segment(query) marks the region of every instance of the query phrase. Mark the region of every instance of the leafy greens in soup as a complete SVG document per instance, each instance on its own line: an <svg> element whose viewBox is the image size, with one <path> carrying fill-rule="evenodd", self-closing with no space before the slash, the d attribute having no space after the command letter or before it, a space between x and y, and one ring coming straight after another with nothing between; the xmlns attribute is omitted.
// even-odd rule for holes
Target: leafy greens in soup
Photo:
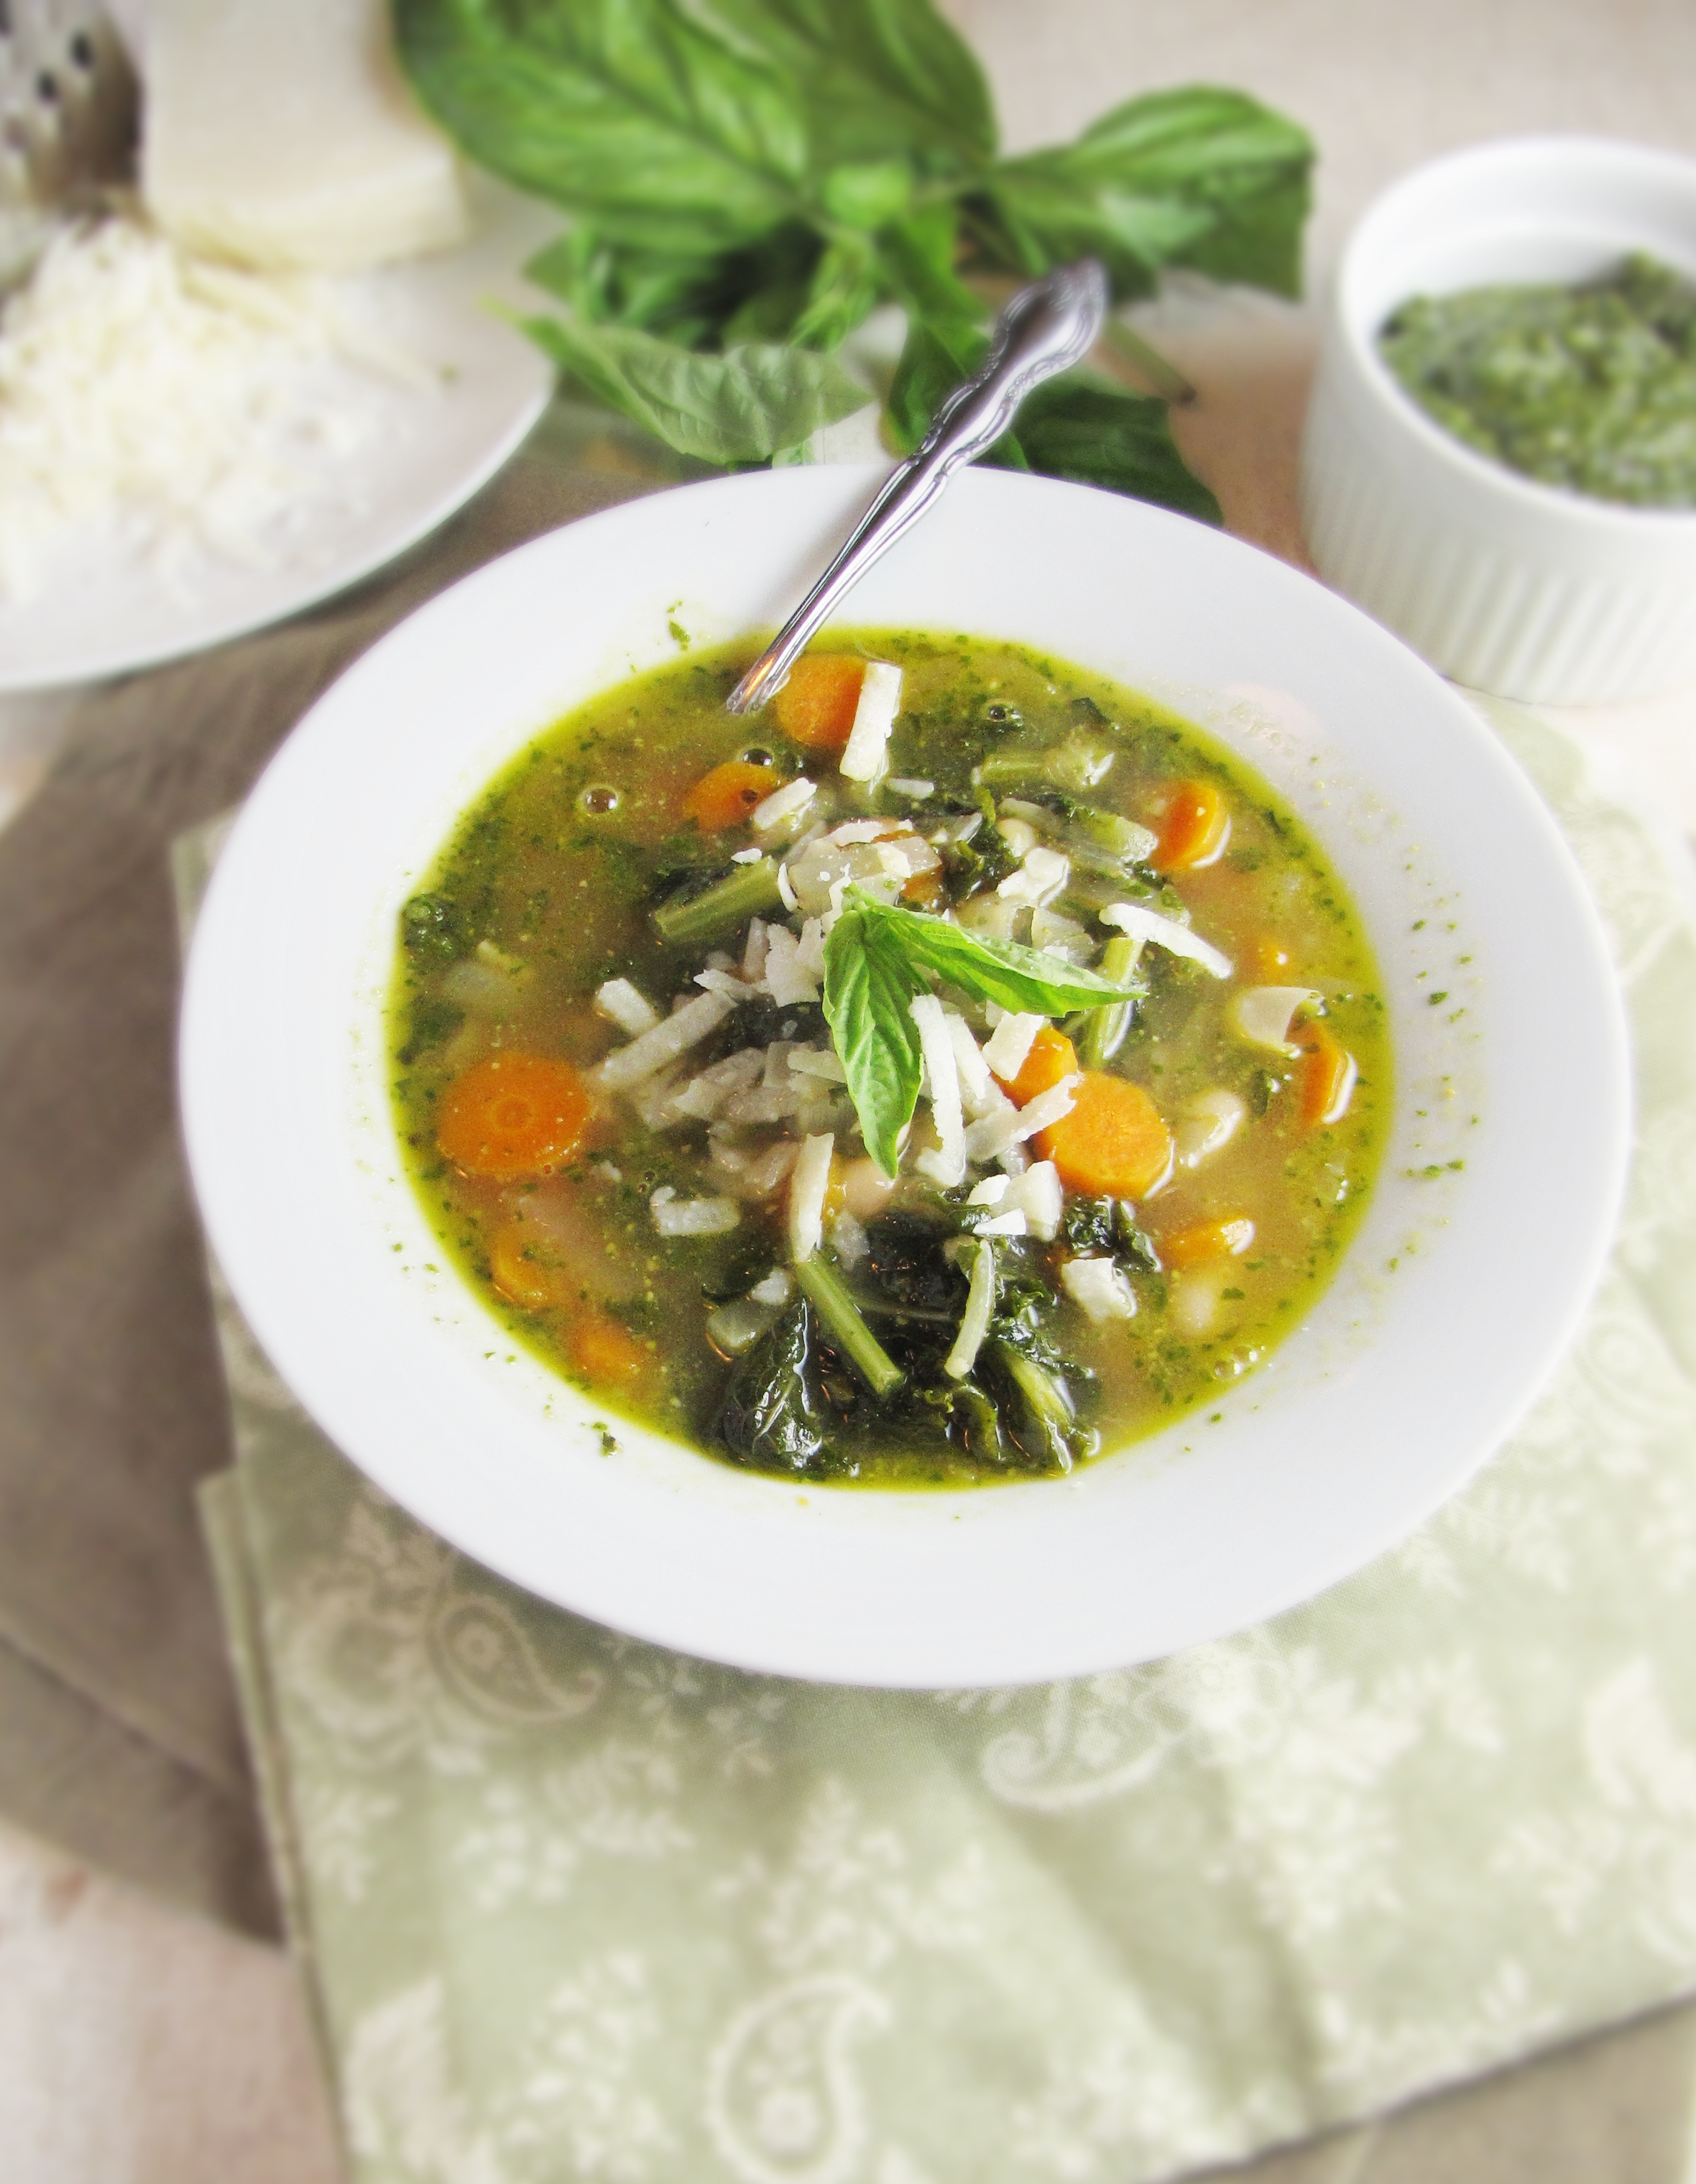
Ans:
<svg viewBox="0 0 1696 2184"><path fill-rule="evenodd" d="M1197 730L1133 694L1009 644L884 631L834 635L751 725L723 712L748 646L683 660L594 699L527 749L473 807L404 911L392 1016L394 1097L416 1184L432 1223L472 1284L530 1348L608 1407L734 1462L793 1478L947 1486L1064 1470L1215 1397L1297 1323L1333 1269L1369 1193L1390 1100L1389 1049L1371 956L1343 889L1291 811Z"/></svg>

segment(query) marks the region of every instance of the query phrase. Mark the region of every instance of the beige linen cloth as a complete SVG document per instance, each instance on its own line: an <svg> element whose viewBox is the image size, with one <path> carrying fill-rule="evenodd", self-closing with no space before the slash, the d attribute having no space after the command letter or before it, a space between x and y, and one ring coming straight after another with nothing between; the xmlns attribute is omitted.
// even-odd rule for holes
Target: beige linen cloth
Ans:
<svg viewBox="0 0 1696 2184"><path fill-rule="evenodd" d="M173 837L240 799L283 735L326 685L392 622L471 567L550 527L664 482L593 422L558 412L495 482L424 547L374 581L291 625L94 693L78 702L50 777L0 839L0 1812L99 1864L258 1933L276 1932L276 1917L193 1494L198 1482L229 1462L229 1428L198 1232L189 1199L176 1121L173 1049L179 958L168 860Z"/></svg>

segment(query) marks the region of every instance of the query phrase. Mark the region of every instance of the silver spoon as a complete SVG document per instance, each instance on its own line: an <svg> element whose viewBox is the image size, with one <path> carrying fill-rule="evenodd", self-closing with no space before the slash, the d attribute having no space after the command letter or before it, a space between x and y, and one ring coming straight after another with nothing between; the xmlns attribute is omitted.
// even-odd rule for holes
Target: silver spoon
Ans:
<svg viewBox="0 0 1696 2184"><path fill-rule="evenodd" d="M1023 400L1039 384L1082 360L1099 335L1107 302L1107 278L1098 263L1085 259L1026 287L1012 298L997 320L989 355L981 371L946 398L919 449L887 479L852 534L772 644L751 666L727 700L728 711L737 716L762 707L782 687L796 657L856 582L925 513L957 470L986 451L1008 428Z"/></svg>

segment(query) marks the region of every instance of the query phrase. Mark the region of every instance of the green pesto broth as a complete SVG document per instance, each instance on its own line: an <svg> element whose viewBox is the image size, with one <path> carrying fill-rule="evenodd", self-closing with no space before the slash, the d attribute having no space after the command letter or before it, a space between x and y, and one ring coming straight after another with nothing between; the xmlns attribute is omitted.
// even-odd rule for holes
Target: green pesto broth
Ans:
<svg viewBox="0 0 1696 2184"><path fill-rule="evenodd" d="M1319 848L1284 802L1199 730L1135 694L1021 648L975 638L880 630L834 633L821 650L897 664L903 682L884 774L871 787L841 777L834 750L802 747L784 731L782 706L738 721L722 705L754 647L699 651L597 696L535 739L468 811L404 911L389 1017L393 1096L412 1179L432 1225L465 1278L518 1340L602 1407L734 1463L817 1480L949 1487L1058 1471L1216 1400L1297 1324L1330 1279L1368 1201L1390 1112L1391 1061L1378 973L1356 911ZM1189 929L1230 961L1230 978L1152 944L1118 979L1137 997L1115 1014L1063 1013L1026 1061L1069 1038L1119 1106L1140 1100L1172 1141L1169 1172L1131 1192L1102 1188L1102 1142L1076 1128L1055 1156L1073 1175L1054 1234L1016 1212L990 1237L1003 1163L980 1158L960 1183L937 1181L938 1117L920 1100L892 1188L868 1160L820 1004L735 990L749 961L750 903L775 858L803 878L845 825L880 818L904 829L881 847L930 867L883 890L979 935L1087 964L1123 963L1126 946L1098 913L1126 900ZM494 1065L568 1084L562 1152L518 1171L464 1150L463 1089ZM716 972L729 1012L659 1078L610 1093L594 1072L632 1041L596 1000L608 981L628 981L661 1018ZM795 1142L834 1138L818 1268L840 1308L834 1319L792 1267ZM1230 1009L1251 989L1308 989L1282 1044L1251 1040ZM757 769L730 825L707 830L684 810L704 776L734 761ZM986 1248L994 1318L968 1372L947 1370ZM808 807L756 834L750 801L801 777L817 785ZM1180 813L1213 810L1230 822L1223 850L1186 866ZM1063 893L1039 905L1018 894L1035 850L1068 861ZM941 997L992 1054L996 1011L944 984ZM876 1392L842 1308L899 1379ZM723 1228L665 1234L682 1210L717 1207ZM1088 1310L1063 1270L1070 1260L1100 1262ZM808 938L802 913L768 901L762 922ZM728 892L728 907L707 935L689 922ZM859 866L879 858L876 841L851 845Z"/></svg>
<svg viewBox="0 0 1696 2184"><path fill-rule="evenodd" d="M1437 423L1476 451L1535 481L1602 500L1659 509L1696 508L1696 284L1650 257L1635 254L1598 280L1572 286L1496 286L1410 300L1400 306L1378 337L1381 354L1403 388Z"/></svg>

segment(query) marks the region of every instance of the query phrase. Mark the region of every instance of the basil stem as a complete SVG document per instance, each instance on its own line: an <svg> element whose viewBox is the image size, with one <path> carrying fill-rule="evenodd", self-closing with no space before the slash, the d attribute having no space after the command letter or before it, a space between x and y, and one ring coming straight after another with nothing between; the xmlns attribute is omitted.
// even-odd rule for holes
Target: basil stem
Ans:
<svg viewBox="0 0 1696 2184"><path fill-rule="evenodd" d="M1080 1059L1086 1068L1101 1069L1120 1050L1131 1026L1135 1002L1122 1001L1090 1012L1081 1034L1079 1049ZM1117 934L1107 943L1098 968L1102 975L1122 985L1127 982L1135 968L1142 944L1126 934Z"/></svg>
<svg viewBox="0 0 1696 2184"><path fill-rule="evenodd" d="M715 940L755 916L782 906L777 862L768 855L754 863L738 867L703 890L683 900L667 902L652 913L651 922L660 941L668 945L697 944Z"/></svg>
<svg viewBox="0 0 1696 2184"><path fill-rule="evenodd" d="M906 1376L883 1348L836 1272L816 1252L793 1268L796 1282L835 1345L843 1351L875 1397L884 1399L902 1384Z"/></svg>

